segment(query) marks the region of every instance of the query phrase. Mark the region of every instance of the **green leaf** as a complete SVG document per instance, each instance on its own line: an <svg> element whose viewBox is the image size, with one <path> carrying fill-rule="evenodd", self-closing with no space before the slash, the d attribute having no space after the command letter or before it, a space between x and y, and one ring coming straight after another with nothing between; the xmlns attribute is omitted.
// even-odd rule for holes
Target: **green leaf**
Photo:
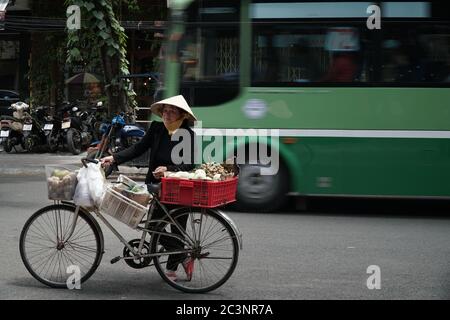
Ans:
<svg viewBox="0 0 450 320"><path fill-rule="evenodd" d="M121 26L120 26L119 22L115 19L111 21L111 26L114 28L112 29L119 30Z"/></svg>
<svg viewBox="0 0 450 320"><path fill-rule="evenodd" d="M102 12L98 11L93 11L92 13L98 20L102 20L104 18L104 14Z"/></svg>
<svg viewBox="0 0 450 320"><path fill-rule="evenodd" d="M69 52L69 59L72 60L77 60L81 59L81 53L78 48L72 48Z"/></svg>
<svg viewBox="0 0 450 320"><path fill-rule="evenodd" d="M125 75L129 74L128 68L124 67L121 68L121 72L124 76Z"/></svg>
<svg viewBox="0 0 450 320"><path fill-rule="evenodd" d="M87 2L87 1L83 3L83 6L89 11L90 11L95 8L95 5L91 2Z"/></svg>
<svg viewBox="0 0 450 320"><path fill-rule="evenodd" d="M110 35L103 31L100 31L99 34L99 36L105 40L112 38L110 36Z"/></svg>
<svg viewBox="0 0 450 320"><path fill-rule="evenodd" d="M69 37L69 42L70 42L74 43L79 41L79 37L76 35L74 34Z"/></svg>
<svg viewBox="0 0 450 320"><path fill-rule="evenodd" d="M103 19L101 22L97 24L97 27L101 30L105 29L106 27L106 23Z"/></svg>
<svg viewBox="0 0 450 320"><path fill-rule="evenodd" d="M111 57L115 55L116 54L116 50L115 50L112 48L108 48L107 53L107 55Z"/></svg>
<svg viewBox="0 0 450 320"><path fill-rule="evenodd" d="M111 47L114 47L114 41L111 36L110 38L109 36L109 38L105 40L106 44Z"/></svg>

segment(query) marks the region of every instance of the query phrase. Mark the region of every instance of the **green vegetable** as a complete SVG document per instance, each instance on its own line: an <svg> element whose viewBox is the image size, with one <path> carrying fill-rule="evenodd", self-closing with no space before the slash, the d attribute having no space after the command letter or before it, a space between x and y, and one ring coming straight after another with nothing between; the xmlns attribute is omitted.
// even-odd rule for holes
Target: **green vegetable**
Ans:
<svg viewBox="0 0 450 320"><path fill-rule="evenodd" d="M52 176L57 177L60 179L64 178L67 175L71 173L67 170L63 170L55 169L53 173L52 172Z"/></svg>
<svg viewBox="0 0 450 320"><path fill-rule="evenodd" d="M143 188L141 186L137 185L133 186L133 187L129 189L129 191L135 193L139 193L143 191Z"/></svg>

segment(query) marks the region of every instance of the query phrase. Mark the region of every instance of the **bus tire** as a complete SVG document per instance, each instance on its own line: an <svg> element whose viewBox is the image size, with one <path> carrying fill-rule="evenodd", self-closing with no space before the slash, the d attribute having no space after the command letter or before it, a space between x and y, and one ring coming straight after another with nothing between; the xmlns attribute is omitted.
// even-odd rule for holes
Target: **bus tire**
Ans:
<svg viewBox="0 0 450 320"><path fill-rule="evenodd" d="M286 168L280 163L279 171L276 174L263 176L260 173L261 165L253 165L249 164L241 165L240 168L239 180L236 197L237 201L234 206L237 210L242 211L272 212L280 209L286 204L289 185L288 177Z"/></svg>

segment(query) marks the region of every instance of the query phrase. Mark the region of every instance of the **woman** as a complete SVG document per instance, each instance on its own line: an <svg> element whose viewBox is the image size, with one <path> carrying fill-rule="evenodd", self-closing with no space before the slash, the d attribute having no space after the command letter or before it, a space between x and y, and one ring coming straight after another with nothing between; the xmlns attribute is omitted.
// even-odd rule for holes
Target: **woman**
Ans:
<svg viewBox="0 0 450 320"><path fill-rule="evenodd" d="M153 121L150 127L143 138L137 143L127 149L107 157L101 159L102 165L111 165L113 162L119 165L141 155L150 149L149 169L145 181L149 190L154 192L159 186L160 178L164 176L164 172L169 171L191 171L194 167L194 143L195 135L189 125L197 120L186 101L182 95L178 95L155 103L151 106L151 111L162 118L163 122L159 122ZM190 159L187 163L175 164L172 158L172 150L179 143L183 143L183 138L178 141L171 141L171 135L181 128L188 131L190 136ZM173 281L177 281L177 276L176 271L180 261L186 272L189 281L192 276L193 261L185 255L170 255L167 262L167 270L166 275ZM166 250L175 250L184 246L181 242L171 237L166 237L161 240ZM152 219L159 219L164 218L164 213L160 210L154 210ZM186 227L187 216L178 220L182 227ZM183 154L184 148L180 154L176 154L184 159ZM174 233L181 234L180 230L173 230Z"/></svg>

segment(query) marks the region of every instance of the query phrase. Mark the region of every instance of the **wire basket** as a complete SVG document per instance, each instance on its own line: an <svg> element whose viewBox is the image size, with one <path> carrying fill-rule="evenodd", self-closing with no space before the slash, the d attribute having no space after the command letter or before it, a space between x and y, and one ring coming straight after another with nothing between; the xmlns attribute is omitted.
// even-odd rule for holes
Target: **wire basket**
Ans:
<svg viewBox="0 0 450 320"><path fill-rule="evenodd" d="M48 198L51 200L65 200L69 201L72 200L74 195L77 184L77 176L79 168L75 166L69 165L46 165L45 167L48 192Z"/></svg>
<svg viewBox="0 0 450 320"><path fill-rule="evenodd" d="M148 210L148 207L141 204L128 197L115 189L114 185L106 185L105 193L99 208L101 212L109 215L132 228L135 229L139 224ZM118 179L120 182L128 184L134 187L137 183L123 175L120 175ZM140 198L141 202L147 204L151 197L147 196L148 201L144 202Z"/></svg>

